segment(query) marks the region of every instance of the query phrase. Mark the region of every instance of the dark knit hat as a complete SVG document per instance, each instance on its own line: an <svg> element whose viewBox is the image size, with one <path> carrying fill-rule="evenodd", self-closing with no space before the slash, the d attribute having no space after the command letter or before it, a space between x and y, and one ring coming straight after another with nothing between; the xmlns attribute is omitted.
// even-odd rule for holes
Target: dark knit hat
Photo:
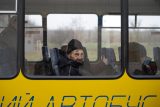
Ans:
<svg viewBox="0 0 160 107"><path fill-rule="evenodd" d="M68 54L74 50L79 49L83 49L83 47L80 41L76 40L77 39L72 39L68 44L67 54Z"/></svg>

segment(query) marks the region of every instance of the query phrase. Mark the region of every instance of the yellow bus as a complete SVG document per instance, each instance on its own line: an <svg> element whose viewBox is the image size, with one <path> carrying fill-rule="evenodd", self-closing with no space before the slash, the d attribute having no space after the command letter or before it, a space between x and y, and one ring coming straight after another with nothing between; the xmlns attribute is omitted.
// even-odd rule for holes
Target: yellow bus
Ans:
<svg viewBox="0 0 160 107"><path fill-rule="evenodd" d="M160 107L160 79L160 10L160 0L1 0L0 3L0 107ZM80 53L73 54L76 50L81 50ZM76 54L78 59L73 59Z"/></svg>

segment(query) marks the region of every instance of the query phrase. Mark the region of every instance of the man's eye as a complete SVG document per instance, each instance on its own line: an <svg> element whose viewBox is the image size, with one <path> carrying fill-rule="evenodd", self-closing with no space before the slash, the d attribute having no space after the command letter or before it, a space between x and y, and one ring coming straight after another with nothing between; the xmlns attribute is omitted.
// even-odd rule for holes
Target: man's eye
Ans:
<svg viewBox="0 0 160 107"><path fill-rule="evenodd" d="M77 56L80 54L76 53L74 54Z"/></svg>

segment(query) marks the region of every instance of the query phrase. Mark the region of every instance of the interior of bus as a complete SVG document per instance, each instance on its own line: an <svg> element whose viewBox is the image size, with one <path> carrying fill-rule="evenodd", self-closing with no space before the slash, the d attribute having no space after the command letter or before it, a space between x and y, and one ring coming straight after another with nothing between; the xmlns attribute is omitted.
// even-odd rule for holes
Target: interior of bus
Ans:
<svg viewBox="0 0 160 107"><path fill-rule="evenodd" d="M58 71L59 67L58 63L61 56L59 52L64 51L67 55L68 44L73 39L79 40L83 46L84 58L83 67L82 67L81 76L76 76L76 78L118 78L125 72L122 60L126 58L128 66L125 66L127 72L131 77L150 78L160 78L160 25L159 21L160 17L160 0L128 0L128 35L122 35L122 9L121 0L51 0L25 0L24 27L24 35L18 35L15 30L15 37L11 36L7 36L11 39L3 39L3 37L7 37L4 32L10 32L10 35L14 34L10 31L5 30L11 25L9 24L17 15L17 0L9 1L11 0L0 0L0 40L2 41L0 45L0 58L1 62L0 73L1 78L11 77L17 73L17 69L15 69L17 59L14 57L18 57L15 52L19 44L17 40L18 36L23 36L24 41L23 46L24 56L23 64L24 62L24 67L22 71L25 76L31 78L62 78ZM12 58L14 63L11 68L7 67L4 63L12 62ZM62 75L63 78L73 78L69 75ZM125 52L122 49L126 44L128 47ZM9 60L3 63L4 58ZM128 38L127 41L123 41L124 38ZM13 56L6 54L13 53ZM13 73L9 72L13 70ZM8 68L8 70L4 69Z"/></svg>

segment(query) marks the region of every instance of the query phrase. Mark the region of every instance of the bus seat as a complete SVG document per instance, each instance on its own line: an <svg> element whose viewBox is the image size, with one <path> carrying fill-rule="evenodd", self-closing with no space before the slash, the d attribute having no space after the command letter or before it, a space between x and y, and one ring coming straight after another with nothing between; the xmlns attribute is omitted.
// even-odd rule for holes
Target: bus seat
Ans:
<svg viewBox="0 0 160 107"><path fill-rule="evenodd" d="M52 68L51 61L50 59L48 62L41 60L43 61L32 61L26 62L29 64L26 64L26 73L29 75L40 75L47 76L56 75ZM27 71L28 70L30 71Z"/></svg>
<svg viewBox="0 0 160 107"><path fill-rule="evenodd" d="M59 50L56 48L52 48L54 49L50 49L50 53L51 63L53 70L55 73L55 75L59 76L60 74L58 65L59 57Z"/></svg>
<svg viewBox="0 0 160 107"><path fill-rule="evenodd" d="M48 50L48 47L47 46L43 46L42 49L42 51L43 61L48 62L50 58Z"/></svg>
<svg viewBox="0 0 160 107"><path fill-rule="evenodd" d="M102 53L100 54L104 55L105 55L105 56L108 60L109 66L110 64L112 68L114 71L115 76L116 75L120 73L121 65L119 61L116 61L116 57L115 52L113 48L102 48L101 51L102 49Z"/></svg>
<svg viewBox="0 0 160 107"><path fill-rule="evenodd" d="M102 55L106 56L104 57L108 59L109 64L113 67L115 66L116 58L115 53L113 48L102 48L101 51L102 51Z"/></svg>
<svg viewBox="0 0 160 107"><path fill-rule="evenodd" d="M109 62L112 66L113 68L115 66L116 58L115 53L113 48L106 48L106 53L107 57L109 60Z"/></svg>
<svg viewBox="0 0 160 107"><path fill-rule="evenodd" d="M50 59L50 55L48 49L48 47L47 46L43 46L42 48L42 52L43 60L39 61L26 61L26 65L25 63L26 67L26 73L29 75L45 75L50 76L51 75L55 75L55 74L52 69L50 62L51 62Z"/></svg>

